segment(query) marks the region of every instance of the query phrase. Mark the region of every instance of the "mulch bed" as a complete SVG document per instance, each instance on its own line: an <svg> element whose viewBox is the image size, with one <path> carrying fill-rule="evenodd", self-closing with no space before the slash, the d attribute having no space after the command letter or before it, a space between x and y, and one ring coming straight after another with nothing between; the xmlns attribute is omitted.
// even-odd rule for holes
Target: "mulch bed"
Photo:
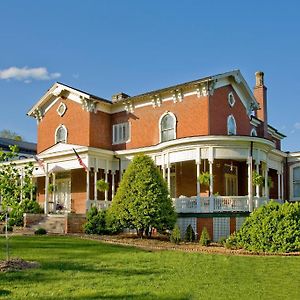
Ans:
<svg viewBox="0 0 300 300"><path fill-rule="evenodd" d="M13 258L15 259L4 260L0 261L0 272L5 272L18 271L26 269L37 268L39 267L39 264L36 262L25 261L25 260L17 258Z"/></svg>
<svg viewBox="0 0 300 300"><path fill-rule="evenodd" d="M242 256L275 256L300 256L300 252L286 253L262 253L252 252L241 249L234 250L225 248L219 244L213 242L209 247L202 246L196 243L187 243L181 242L178 246L172 243L166 239L160 237L147 239L146 238L142 239L132 235L121 234L121 235L110 236L102 235L104 236L92 235L80 235L81 238L85 239L89 239L98 240L106 243L127 246L131 246L139 248L144 250L151 251L171 250L187 252L197 252L211 254L235 255Z"/></svg>

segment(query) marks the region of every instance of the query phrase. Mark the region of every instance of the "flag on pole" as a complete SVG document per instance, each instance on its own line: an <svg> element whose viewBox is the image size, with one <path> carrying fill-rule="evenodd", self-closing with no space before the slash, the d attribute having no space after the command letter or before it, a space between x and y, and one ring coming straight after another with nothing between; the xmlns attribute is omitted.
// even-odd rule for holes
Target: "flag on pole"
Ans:
<svg viewBox="0 0 300 300"><path fill-rule="evenodd" d="M43 169L44 173L46 173L45 166L44 165L44 161L36 156L35 154L34 156L33 156L36 162L38 163L39 167Z"/></svg>
<svg viewBox="0 0 300 300"><path fill-rule="evenodd" d="M79 155L75 149L73 147L73 150L75 154L77 157L77 159L79 163L84 169L87 173L88 172L88 168L84 163Z"/></svg>

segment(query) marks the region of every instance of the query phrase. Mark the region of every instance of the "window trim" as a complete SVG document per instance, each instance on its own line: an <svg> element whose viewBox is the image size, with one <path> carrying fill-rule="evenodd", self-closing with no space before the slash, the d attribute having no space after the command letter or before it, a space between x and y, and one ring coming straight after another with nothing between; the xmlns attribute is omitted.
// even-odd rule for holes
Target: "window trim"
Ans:
<svg viewBox="0 0 300 300"><path fill-rule="evenodd" d="M294 197L294 169L300 167L300 163L297 163L289 167L290 181L289 179L290 183L290 196L289 194L290 201L300 201L300 197Z"/></svg>
<svg viewBox="0 0 300 300"><path fill-rule="evenodd" d="M255 137L259 136L257 135L257 131L256 128L252 128L250 132L250 136Z"/></svg>
<svg viewBox="0 0 300 300"><path fill-rule="evenodd" d="M65 125L61 124L56 128L55 133L55 144L60 143L58 142L65 143L67 143L68 137L68 131ZM65 132L65 140L64 142L62 141L58 141L57 136L58 130L61 128L63 128Z"/></svg>
<svg viewBox="0 0 300 300"><path fill-rule="evenodd" d="M117 123L112 125L112 144L115 145L121 144L128 143L131 141L131 122L123 122L121 123ZM115 140L115 134L116 130L118 130L117 128L123 127L125 125L128 129L128 137L126 140L124 139L121 140L117 135L117 140ZM126 132L125 130L125 134L126 136Z"/></svg>
<svg viewBox="0 0 300 300"><path fill-rule="evenodd" d="M174 113L170 112L171 111L167 111L161 115L159 119L159 143L165 142L167 141L162 141L162 128L161 124L162 120L166 115L170 115L173 119L174 127L174 139L171 140L173 140L177 139L177 119Z"/></svg>
<svg viewBox="0 0 300 300"><path fill-rule="evenodd" d="M228 101L228 105L229 103L230 107L233 107L234 106L236 101L234 96L233 92L229 92L231 93L228 93L227 99ZM232 104L231 101L231 96L232 98Z"/></svg>
<svg viewBox="0 0 300 300"><path fill-rule="evenodd" d="M228 116L227 121L227 135L237 135L237 127L235 119L233 115L232 114ZM233 120L234 128L234 133L230 133L229 130L230 119L231 120Z"/></svg>

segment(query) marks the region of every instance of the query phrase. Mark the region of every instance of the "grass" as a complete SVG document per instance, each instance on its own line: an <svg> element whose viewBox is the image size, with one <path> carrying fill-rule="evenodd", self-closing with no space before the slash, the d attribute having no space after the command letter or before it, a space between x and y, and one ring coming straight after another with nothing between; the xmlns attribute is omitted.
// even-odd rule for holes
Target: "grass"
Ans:
<svg viewBox="0 0 300 300"><path fill-rule="evenodd" d="M150 252L128 247L124 247L105 244L95 241L83 240L79 238L69 237L33 236L35 237L12 237L10 241L12 249L12 256L37 261L42 265L39 269L32 269L19 272L0 273L0 299L137 299L274 299L300 299L300 257L250 257L215 255L169 251ZM1 248L0 259L5 259L4 245L6 240L1 236L0 241Z"/></svg>

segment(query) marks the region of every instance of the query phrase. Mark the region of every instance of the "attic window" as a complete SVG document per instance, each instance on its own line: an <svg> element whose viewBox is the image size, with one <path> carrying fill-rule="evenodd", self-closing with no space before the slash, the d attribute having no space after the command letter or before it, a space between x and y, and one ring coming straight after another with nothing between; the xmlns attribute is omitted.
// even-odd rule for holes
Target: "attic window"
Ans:
<svg viewBox="0 0 300 300"><path fill-rule="evenodd" d="M231 108L232 107L233 107L235 103L235 99L233 94L231 91L228 95L228 102Z"/></svg>
<svg viewBox="0 0 300 300"><path fill-rule="evenodd" d="M65 113L67 108L65 103L62 103L62 101L57 109L57 111L58 115L62 117Z"/></svg>

